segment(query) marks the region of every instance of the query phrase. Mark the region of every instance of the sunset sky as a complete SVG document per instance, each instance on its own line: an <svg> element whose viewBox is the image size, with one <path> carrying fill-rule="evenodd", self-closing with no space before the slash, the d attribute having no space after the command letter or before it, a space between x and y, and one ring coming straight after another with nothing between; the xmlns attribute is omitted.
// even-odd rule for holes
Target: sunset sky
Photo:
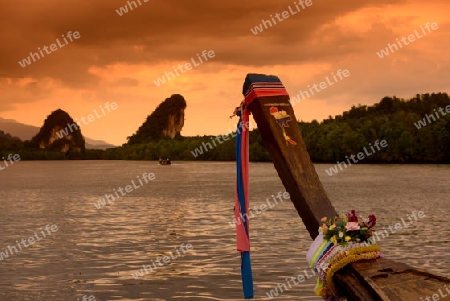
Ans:
<svg viewBox="0 0 450 301"><path fill-rule="evenodd" d="M185 136L226 133L235 127L237 120L228 118L242 99L242 85L247 73L260 73L278 75L292 97L323 81L339 69L349 71L350 75L293 106L297 119L306 121L319 120L339 114L358 103L371 105L385 96L409 97L428 92L450 92L450 29L449 24L450 0L419 1L415 0L312 0L312 5L302 7L298 1L275 1L271 0L245 1L230 0L226 1L171 1L135 0L138 7L120 15L115 11L128 4L126 0L90 1L24 0L3 2L0 13L0 117L13 119L31 125L42 126L44 119L53 111L61 107L75 119L88 116L108 102L116 102L119 108L81 128L83 135L118 145L126 142L126 137L132 135L161 101L175 93L183 95L187 102L185 125L181 134ZM180 64L184 65L193 59L198 63L197 53L204 51L214 51L215 56L158 87L154 81ZM63 46L23 68L19 63L34 52L56 43L57 38ZM414 34L416 29L420 37L381 59L377 54L389 44L398 44L396 40ZM250 30L285 10L287 18L255 35ZM65 44L61 38L69 32L79 32L79 38ZM437 23L439 28L424 32L427 23ZM289 13L289 5L295 13Z"/></svg>

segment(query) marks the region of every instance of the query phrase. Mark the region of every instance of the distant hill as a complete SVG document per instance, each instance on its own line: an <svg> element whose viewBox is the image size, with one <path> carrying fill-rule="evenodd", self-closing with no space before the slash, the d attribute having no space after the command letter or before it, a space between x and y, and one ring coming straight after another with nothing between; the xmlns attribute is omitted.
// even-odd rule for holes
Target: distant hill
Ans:
<svg viewBox="0 0 450 301"><path fill-rule="evenodd" d="M12 119L5 119L0 117L0 130L13 136L16 137L20 138L22 140L29 140L39 132L40 128L35 126L28 125L21 123L18 122Z"/></svg>
<svg viewBox="0 0 450 301"><path fill-rule="evenodd" d="M86 137L85 138L85 145L86 149L95 149L104 150L117 147L116 145L113 145L106 142L102 140L97 140Z"/></svg>
<svg viewBox="0 0 450 301"><path fill-rule="evenodd" d="M159 140L163 138L172 138L179 137L184 124L184 111L186 107L186 100L179 94L173 94L170 98L166 98L155 110L152 114L148 116L146 120L137 131L137 132L128 138L128 145L136 144L140 144Z"/></svg>
<svg viewBox="0 0 450 301"><path fill-rule="evenodd" d="M24 124L12 119L6 119L0 117L0 130L14 137L19 137L22 141L29 140L33 137L39 132L40 128L35 126ZM116 147L116 146L101 140L97 140L85 137L86 144L85 145L86 149L105 149L112 148Z"/></svg>

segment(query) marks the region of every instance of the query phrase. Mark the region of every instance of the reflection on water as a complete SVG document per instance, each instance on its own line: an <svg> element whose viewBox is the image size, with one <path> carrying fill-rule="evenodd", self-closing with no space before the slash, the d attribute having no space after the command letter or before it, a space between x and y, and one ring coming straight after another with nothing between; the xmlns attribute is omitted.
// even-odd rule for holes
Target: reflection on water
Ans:
<svg viewBox="0 0 450 301"><path fill-rule="evenodd" d="M0 300L82 300L83 295L94 295L97 300L242 300L239 254L235 250L235 230L229 224L233 217L235 167L233 163L205 163L183 162L169 166L162 166L152 162L103 161L51 162L24 162L0 172L0 221L3 230L0 239L0 251L22 239L26 239L41 227L52 223L58 226L57 232L0 262ZM423 210L427 216L409 227L382 240L380 244L387 257L443 274L450 275L450 228L448 224L450 166L425 165L403 166L355 165L331 177L324 172L331 165L315 165L320 177L337 211L356 210L366 216L373 213L378 217L379 228L394 224L414 211ZM302 274L306 268L305 255L311 239L290 201L286 201L254 217L251 222L252 264L255 287L255 299L268 299L265 293L290 277ZM272 164L250 164L250 201L252 206L261 204L284 189ZM104 194L125 186L145 172L154 174L157 178L99 210L94 205ZM136 280L132 276L133 272L178 248L181 244L191 243L194 249ZM277 300L321 300L313 295L315 278L311 278L283 293Z"/></svg>

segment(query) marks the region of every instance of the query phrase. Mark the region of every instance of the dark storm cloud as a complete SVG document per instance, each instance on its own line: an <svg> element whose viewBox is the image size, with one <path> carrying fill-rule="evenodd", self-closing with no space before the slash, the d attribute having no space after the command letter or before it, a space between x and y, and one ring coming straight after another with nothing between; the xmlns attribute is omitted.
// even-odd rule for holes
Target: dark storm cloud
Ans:
<svg viewBox="0 0 450 301"><path fill-rule="evenodd" d="M77 87L96 84L97 78L87 73L89 67L95 65L100 67L116 63L137 64L150 64L170 60L186 61L203 50L215 50L215 63L250 65L286 64L305 61L321 61L346 53L356 52L364 42L360 37L352 36L332 28L327 33L328 38L320 46L310 45L310 39L321 39L314 34L322 25L333 22L337 17L364 7L377 6L405 2L401 0L348 0L337 3L330 0L313 0L313 5L255 36L249 29L259 25L262 19L269 19L269 15L282 12L290 6L294 7L294 1L199 1L141 1L142 5L119 17L116 10L128 3L122 0L102 1L70 1L42 0L38 1L10 1L3 4L0 12L1 40L3 46L0 50L0 76L13 78L30 76L35 78L52 77L60 80L66 85ZM81 38L23 68L17 63L33 52L37 52L37 48L50 45L69 31L79 31Z"/></svg>

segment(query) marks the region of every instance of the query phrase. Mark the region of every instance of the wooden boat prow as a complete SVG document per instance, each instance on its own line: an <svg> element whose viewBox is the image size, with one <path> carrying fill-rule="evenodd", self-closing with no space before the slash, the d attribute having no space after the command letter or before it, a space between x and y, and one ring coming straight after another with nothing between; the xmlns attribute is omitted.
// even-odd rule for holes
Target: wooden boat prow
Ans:
<svg viewBox="0 0 450 301"><path fill-rule="evenodd" d="M450 279L442 275L433 274L419 268L412 267L404 263L384 258L380 258L375 260L362 261L350 264L337 273L334 279L337 286L346 291L348 300L420 300L420 296L425 301L426 296L432 296L437 294L441 300L450 300Z"/></svg>
<svg viewBox="0 0 450 301"><path fill-rule="evenodd" d="M313 240L318 234L318 229L321 224L321 218L325 216L330 217L338 215L322 185L311 161L298 126L288 95L281 95L277 96L264 96L256 98L247 106L256 122L262 138L282 182L290 196L295 207ZM447 287L450 292L450 278L430 273L421 269L412 267L404 263L385 258L374 260L361 261L349 264L334 275L336 286L343 292L349 301L370 301L374 300L393 301L406 300L431 301L425 297L438 295L440 300L450 300L450 293L447 293ZM286 112L283 116L283 122L286 122L285 115L290 116L290 124L281 124L277 122L275 113L282 110ZM266 75L256 75L261 78Z"/></svg>

